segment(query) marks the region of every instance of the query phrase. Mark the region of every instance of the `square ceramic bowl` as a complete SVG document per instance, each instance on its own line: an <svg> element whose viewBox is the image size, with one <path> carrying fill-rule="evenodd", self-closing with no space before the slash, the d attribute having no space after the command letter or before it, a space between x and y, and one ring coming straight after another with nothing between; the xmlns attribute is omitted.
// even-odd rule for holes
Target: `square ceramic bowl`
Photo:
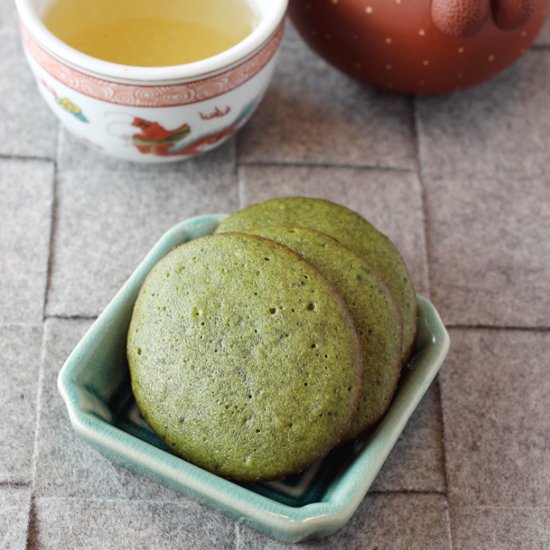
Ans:
<svg viewBox="0 0 550 550"><path fill-rule="evenodd" d="M412 413L440 369L449 348L449 337L435 308L424 298L418 297L420 319L418 339L413 356L403 376L391 407L377 428L366 438L336 450L298 476L283 481L259 484L240 484L226 480L189 463L171 453L153 433L141 417L132 395L126 358L126 335L135 299L146 276L156 262L177 245L213 232L224 215L210 215L190 219L175 226L164 235L117 294L70 355L59 375L58 386L67 407L71 423L78 434L113 462L159 482L272 537L287 541L295 541L328 535L343 526L351 517L361 502Z"/></svg>

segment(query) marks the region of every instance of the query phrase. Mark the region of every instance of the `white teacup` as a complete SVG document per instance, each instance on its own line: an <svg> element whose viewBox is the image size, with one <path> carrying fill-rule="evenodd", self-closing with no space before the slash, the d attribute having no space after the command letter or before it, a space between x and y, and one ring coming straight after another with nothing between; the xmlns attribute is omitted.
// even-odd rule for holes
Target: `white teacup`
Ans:
<svg viewBox="0 0 550 550"><path fill-rule="evenodd" d="M288 0L249 0L259 16L259 22L250 35L231 48L207 59L182 65L162 67L141 67L121 65L101 60L82 53L64 43L48 30L41 19L52 0L15 0L21 21L21 34L26 55L42 96L66 128L88 144L109 154L126 160L154 163L181 160L204 153L218 146L239 129L249 118L261 100L272 76L281 39Z"/></svg>

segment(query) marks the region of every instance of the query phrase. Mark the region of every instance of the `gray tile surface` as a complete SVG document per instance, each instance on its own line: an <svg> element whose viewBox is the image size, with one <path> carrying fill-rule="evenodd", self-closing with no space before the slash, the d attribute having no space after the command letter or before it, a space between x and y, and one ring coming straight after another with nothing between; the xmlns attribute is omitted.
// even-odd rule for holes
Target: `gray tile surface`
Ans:
<svg viewBox="0 0 550 550"><path fill-rule="evenodd" d="M48 315L97 315L114 295L149 250L173 224L195 215L234 210L237 206L237 182L234 164L233 145L229 143L211 154L194 161L172 165L163 169L142 169L136 165L130 170L65 170L59 175L58 194L58 210L50 292L47 309Z"/></svg>
<svg viewBox="0 0 550 550"><path fill-rule="evenodd" d="M41 323L43 316L49 251L54 170L53 163L46 161L29 161L9 159L0 159L0 247L0 323Z"/></svg>
<svg viewBox="0 0 550 550"><path fill-rule="evenodd" d="M547 289L550 276L550 241L547 237L550 226L550 180L546 177L532 178L511 176L494 179L475 177L424 176L426 200L432 297L448 323L463 325L480 325L550 327L550 294Z"/></svg>
<svg viewBox="0 0 550 550"><path fill-rule="evenodd" d="M362 86L331 67L311 52L288 23L278 65L270 88L257 113L237 138L241 162L299 162L369 166L416 167L414 136L410 101L405 97L376 91Z"/></svg>
<svg viewBox="0 0 550 550"><path fill-rule="evenodd" d="M27 547L27 539L30 508L30 490L26 488L12 488L8 486L0 486L0 548L7 550L25 550Z"/></svg>
<svg viewBox="0 0 550 550"><path fill-rule="evenodd" d="M536 39L534 44L537 46L550 46L550 18L547 17L545 22L542 27L540 32Z"/></svg>
<svg viewBox="0 0 550 550"><path fill-rule="evenodd" d="M548 350L550 346L550 333L506 330L478 330L463 329L451 331L452 347L451 353L440 375L442 395L446 458L450 494L459 506L550 506L550 424L547 419L550 408L550 380L548 376Z"/></svg>
<svg viewBox="0 0 550 550"><path fill-rule="evenodd" d="M0 326L0 371L2 375L0 379L0 418L5 419L0 425L0 447L2 454L0 461L0 483L30 483L32 479L32 464L36 418L36 404L39 366L42 337L42 326Z"/></svg>
<svg viewBox="0 0 550 550"><path fill-rule="evenodd" d="M550 132L550 104L548 100L547 83L550 79L550 50L531 50L511 68L492 81L460 93L417 99L416 108L418 122L420 159L423 173L445 177L459 177L480 179L491 178L503 181L531 176L544 178L550 158L550 150L547 143Z"/></svg>
<svg viewBox="0 0 550 550"><path fill-rule="evenodd" d="M194 549L198 550L217 549L221 550L234 548L235 529L232 522L195 504L182 499L175 501L162 503L139 500L96 500L41 498L36 501L36 531L33 535L38 549L54 549L80 548L88 550L116 550L127 548L165 550Z"/></svg>
<svg viewBox="0 0 550 550"><path fill-rule="evenodd" d="M546 144L550 129L550 110L545 85L550 75L550 51L538 50L530 52L512 68L492 82L459 94L417 100L420 157L425 188L432 297L448 323L463 325L527 326L550 326L550 300L546 282L550 275L550 245L545 237L550 221L550 185L546 175L549 156Z"/></svg>
<svg viewBox="0 0 550 550"><path fill-rule="evenodd" d="M318 196L342 203L363 214L395 241L412 273L418 291L432 297L448 323L470 327L453 330L451 355L440 376L441 388L433 386L416 411L363 503L346 527L329 538L296 546L344 549L451 549L459 550L542 549L550 548L550 454L548 350L550 346L550 187L548 173L550 157L550 18L528 54L495 80L459 94L416 99L378 92L355 83L312 54L290 26L287 30L278 69L266 98L248 126L218 151L189 162L160 166L130 164L98 154L65 133L40 97L20 46L13 0L0 0L0 120L0 372L0 415L4 421L0 433L0 547L10 549L121 548L288 548L110 463L75 436L55 384L59 368L91 322L57 317L94 316L100 312L162 233L174 223L195 214L235 210L238 206L280 195Z"/></svg>
<svg viewBox="0 0 550 550"><path fill-rule="evenodd" d="M2 100L0 104L0 155L9 155L54 158L56 149L57 120L40 96L36 85L23 53L18 34L18 22L14 2L7 0L0 0L0 64L0 96Z"/></svg>
<svg viewBox="0 0 550 550"><path fill-rule="evenodd" d="M77 437L71 427L64 404L56 387L57 375L62 365L91 323L87 321L65 320L54 320L47 321L45 328L45 358L43 368L39 419L37 439L37 462L34 486L35 494L39 496L54 497L92 497L145 499L174 499L174 492L116 466L102 456Z"/></svg>
<svg viewBox="0 0 550 550"><path fill-rule="evenodd" d="M367 496L347 525L328 538L301 543L295 548L327 548L337 550L371 549L384 550L450 550L448 516L446 498L441 495L432 495L382 494ZM251 550L262 549L271 550L294 547L293 545L270 540L245 526L239 525L237 550Z"/></svg>
<svg viewBox="0 0 550 550"><path fill-rule="evenodd" d="M550 508L524 507L517 506L503 507L473 507L468 506L452 509L452 532L454 547L463 550L544 550L550 548Z"/></svg>
<svg viewBox="0 0 550 550"><path fill-rule="evenodd" d="M241 206L280 196L293 195L309 196L331 200L347 206L364 216L380 230L391 238L401 253L408 267L418 292L427 295L429 290L426 260L421 189L416 174L405 171L347 168L297 167L267 166L258 167L247 166L240 169L240 184Z"/></svg>
<svg viewBox="0 0 550 550"><path fill-rule="evenodd" d="M394 492L405 491L446 492L446 486L442 440L442 424L439 392L436 382L430 388L409 421L405 429L385 463L371 488L374 491L387 491Z"/></svg>
<svg viewBox="0 0 550 550"><path fill-rule="evenodd" d="M115 170L130 171L154 171L159 169L164 170L164 167L155 165L150 166L145 164L139 165L114 158L100 152L82 142L66 130L60 125L58 131L57 164L60 171L77 170L84 170L108 172Z"/></svg>

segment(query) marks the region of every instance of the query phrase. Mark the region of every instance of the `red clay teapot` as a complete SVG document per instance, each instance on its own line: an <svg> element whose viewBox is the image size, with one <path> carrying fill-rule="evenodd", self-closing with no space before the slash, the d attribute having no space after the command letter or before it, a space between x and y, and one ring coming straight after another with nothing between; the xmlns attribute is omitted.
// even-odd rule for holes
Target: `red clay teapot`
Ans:
<svg viewBox="0 0 550 550"><path fill-rule="evenodd" d="M306 42L325 59L352 77L377 87L399 92L433 94L465 88L489 79L513 63L533 42L547 14L549 0L290 0L289 12L291 19Z"/></svg>

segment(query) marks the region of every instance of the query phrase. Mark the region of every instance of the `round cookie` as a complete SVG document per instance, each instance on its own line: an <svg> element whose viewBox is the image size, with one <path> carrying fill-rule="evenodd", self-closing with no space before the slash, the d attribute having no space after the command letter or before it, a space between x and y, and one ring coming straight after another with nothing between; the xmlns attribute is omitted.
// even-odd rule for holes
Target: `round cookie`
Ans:
<svg viewBox="0 0 550 550"><path fill-rule="evenodd" d="M136 301L128 334L127 349L133 391L143 416L156 433L177 453L192 462L222 476L243 481L276 479L299 471L332 448L346 431L356 410L361 386L362 366L361 350L353 322L341 296L317 269L293 251L272 241L245 234L222 234L194 240L175 249L162 259L149 274Z"/></svg>
<svg viewBox="0 0 550 550"><path fill-rule="evenodd" d="M310 229L284 226L269 226L264 228L252 230L251 233L276 241L294 250L320 270L325 276L341 293L353 318L363 352L363 385L358 409L344 439L353 439L373 426L382 417L390 402L398 382L401 368L401 354L402 332L400 315L387 288L377 275L370 271L363 258L328 235Z"/></svg>
<svg viewBox="0 0 550 550"><path fill-rule="evenodd" d="M390 240L362 217L348 208L325 200L300 197L286 197L273 199L252 205L234 213L221 222L216 232L243 231L273 225L287 225L308 227L332 236L365 258L368 264L382 279L388 288L401 314L403 325L403 338L402 361L406 361L412 351L416 334L417 318L416 294L406 267L398 251Z"/></svg>

